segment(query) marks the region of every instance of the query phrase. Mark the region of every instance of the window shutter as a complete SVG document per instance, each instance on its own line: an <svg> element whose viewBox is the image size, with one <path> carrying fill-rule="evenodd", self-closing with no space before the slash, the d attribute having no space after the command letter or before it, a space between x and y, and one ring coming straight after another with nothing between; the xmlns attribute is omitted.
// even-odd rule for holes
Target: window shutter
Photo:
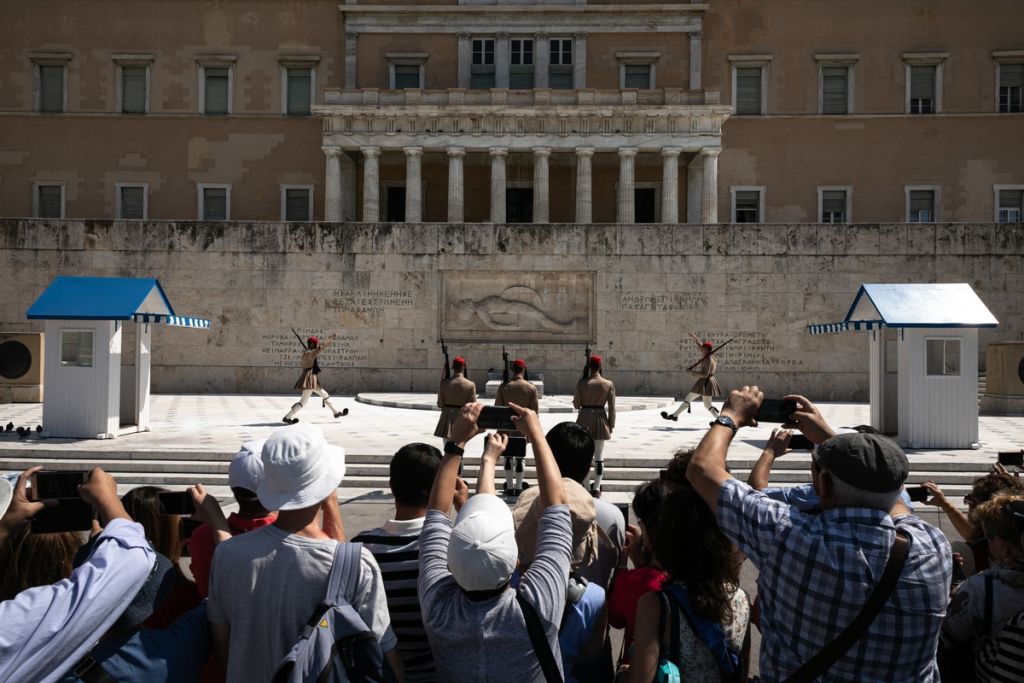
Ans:
<svg viewBox="0 0 1024 683"><path fill-rule="evenodd" d="M311 89L312 71L308 68L287 68L287 115L309 115L311 111Z"/></svg>
<svg viewBox="0 0 1024 683"><path fill-rule="evenodd" d="M61 186L57 185L44 185L38 187L38 217L43 218L61 218L62 190Z"/></svg>
<svg viewBox="0 0 1024 683"><path fill-rule="evenodd" d="M309 211L309 191L305 189L287 189L285 196L285 221L300 221L305 222L310 220Z"/></svg>
<svg viewBox="0 0 1024 683"><path fill-rule="evenodd" d="M650 89L651 73L651 65L645 64L626 64L624 67L624 88Z"/></svg>
<svg viewBox="0 0 1024 683"><path fill-rule="evenodd" d="M394 64L394 85L395 89L415 89L423 87L420 81L420 66L415 64Z"/></svg>
<svg viewBox="0 0 1024 683"><path fill-rule="evenodd" d="M837 67L822 67L822 114L848 114L848 84L849 68L844 66Z"/></svg>
<svg viewBox="0 0 1024 683"><path fill-rule="evenodd" d="M846 192L843 190L824 190L822 193L822 209L823 213L838 213L845 214L846 204Z"/></svg>
<svg viewBox="0 0 1024 683"><path fill-rule="evenodd" d="M227 192L225 188L204 188L204 193L203 220L226 220L227 214Z"/></svg>
<svg viewBox="0 0 1024 683"><path fill-rule="evenodd" d="M60 113L64 111L64 67L57 65L41 65L40 70L40 112Z"/></svg>
<svg viewBox="0 0 1024 683"><path fill-rule="evenodd" d="M762 88L761 84L763 71L761 67L749 68L736 68L736 81L737 91L735 101L737 115L760 115L762 111L761 92Z"/></svg>
<svg viewBox="0 0 1024 683"><path fill-rule="evenodd" d="M1024 190L1000 190L999 197L999 208L1004 209L1016 209L1020 210L1024 204Z"/></svg>
<svg viewBox="0 0 1024 683"><path fill-rule="evenodd" d="M916 99L933 100L935 91L935 80L936 68L933 64L926 66L911 66L911 99Z"/></svg>
<svg viewBox="0 0 1024 683"><path fill-rule="evenodd" d="M518 89L516 90L531 89L534 87L534 74L532 66L526 67L512 67L510 70L510 78L509 85L510 89Z"/></svg>
<svg viewBox="0 0 1024 683"><path fill-rule="evenodd" d="M120 201L121 201L120 216L123 219L144 219L144 187L122 187Z"/></svg>
<svg viewBox="0 0 1024 683"><path fill-rule="evenodd" d="M221 68L205 67L205 114L220 115L228 113L228 96L229 68Z"/></svg>
<svg viewBox="0 0 1024 683"><path fill-rule="evenodd" d="M552 68L549 72L549 87L552 89L565 89L569 90L573 89L573 74L571 70L558 69Z"/></svg>
<svg viewBox="0 0 1024 683"><path fill-rule="evenodd" d="M122 67L122 113L145 114L146 106L146 67Z"/></svg>
<svg viewBox="0 0 1024 683"><path fill-rule="evenodd" d="M495 87L495 75L493 68L489 71L473 71L471 74L471 81L470 85L471 89L489 89Z"/></svg>
<svg viewBox="0 0 1024 683"><path fill-rule="evenodd" d="M745 190L735 192L736 222L744 223L748 222L753 223L759 222L760 192L756 190Z"/></svg>
<svg viewBox="0 0 1024 683"><path fill-rule="evenodd" d="M1008 64L1000 64L1000 87L1024 87L1024 63L1010 63Z"/></svg>

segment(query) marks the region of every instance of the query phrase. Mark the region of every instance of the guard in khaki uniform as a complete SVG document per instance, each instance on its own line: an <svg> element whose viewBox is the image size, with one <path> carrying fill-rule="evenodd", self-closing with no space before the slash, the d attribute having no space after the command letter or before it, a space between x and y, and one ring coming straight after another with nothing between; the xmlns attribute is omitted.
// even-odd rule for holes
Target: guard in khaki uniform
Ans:
<svg viewBox="0 0 1024 683"><path fill-rule="evenodd" d="M579 380L574 395L573 404L579 411L576 423L587 429L594 439L594 466L591 471L589 487L592 494L596 495L600 494L604 468L603 461L603 450L606 442L611 436L615 423L615 390L613 382L602 376L602 358L593 354L588 361L588 378Z"/></svg>
<svg viewBox="0 0 1024 683"><path fill-rule="evenodd" d="M461 408L465 405L476 401L476 388L474 383L465 377L466 367L466 361L461 357L456 357L452 362L451 368L452 374L451 378L441 380L438 392L437 404L442 412L435 430L434 435L445 441L449 440L450 431Z"/></svg>
<svg viewBox="0 0 1024 683"><path fill-rule="evenodd" d="M714 376L717 369L717 361L712 352L714 347L711 342L703 342L691 333L701 349L703 356L698 369L689 371L693 375L698 377L678 408L674 413L670 414L664 411L660 414L664 419L678 421L678 415L685 410L689 413L691 402L700 397L705 407L715 418L720 413L712 404L712 398L721 396L721 390L717 381Z"/></svg>
<svg viewBox="0 0 1024 683"><path fill-rule="evenodd" d="M534 384L526 379L527 365L524 359L517 359L512 362L513 378L498 388L494 405L499 406L506 406L511 403L539 412L538 392ZM504 432L509 438L505 453L504 467L505 471L504 495L518 496L523 489L526 449L526 440L519 432ZM513 484L513 469L515 474Z"/></svg>
<svg viewBox="0 0 1024 683"><path fill-rule="evenodd" d="M312 394L317 394L323 401L323 406L329 408L332 412L335 419L348 414L348 408L341 411L336 410L330 401L330 395L319 383L318 376L320 369L317 359L322 352L337 335L333 335L322 343L316 336L310 336L306 342L307 350L302 354L301 361L302 373L293 388L302 392L300 401L295 403L282 421L288 424L295 424L300 420L295 416L305 405Z"/></svg>

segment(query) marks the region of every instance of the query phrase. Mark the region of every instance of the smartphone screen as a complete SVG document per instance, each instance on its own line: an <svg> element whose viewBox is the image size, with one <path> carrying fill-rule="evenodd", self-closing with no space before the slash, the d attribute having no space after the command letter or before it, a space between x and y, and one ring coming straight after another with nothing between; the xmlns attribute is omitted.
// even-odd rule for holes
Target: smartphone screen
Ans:
<svg viewBox="0 0 1024 683"><path fill-rule="evenodd" d="M790 439L788 447L793 450L814 450L814 443L802 433L793 433Z"/></svg>
<svg viewBox="0 0 1024 683"><path fill-rule="evenodd" d="M157 495L161 508L161 514L166 515L190 515L195 512L194 503L190 492L186 491L179 492L166 492L158 493Z"/></svg>
<svg viewBox="0 0 1024 683"><path fill-rule="evenodd" d="M923 486L910 486L912 487L905 487L909 497L912 502L919 502L923 503L926 502L930 495L927 489Z"/></svg>
<svg viewBox="0 0 1024 683"><path fill-rule="evenodd" d="M485 406L480 413L478 420L478 426L483 429L495 429L511 431L516 431L516 426L512 420L512 412L510 408L503 406Z"/></svg>
<svg viewBox="0 0 1024 683"><path fill-rule="evenodd" d="M69 498L79 498L78 486L85 483L87 475L85 471L39 471L33 475L32 487L34 500L39 500Z"/></svg>
<svg viewBox="0 0 1024 683"><path fill-rule="evenodd" d="M627 525L629 524L629 509L630 507L628 503L615 503L614 505L620 510Z"/></svg>
<svg viewBox="0 0 1024 683"><path fill-rule="evenodd" d="M95 515L92 506L82 498L65 498L59 500L56 506L44 508L34 515L30 524L31 533L48 533L82 531L90 530Z"/></svg>
<svg viewBox="0 0 1024 683"><path fill-rule="evenodd" d="M784 423L790 421L790 416L796 411L796 402L792 400L770 399L764 399L758 413L756 418L759 422L774 423Z"/></svg>
<svg viewBox="0 0 1024 683"><path fill-rule="evenodd" d="M1020 451L1010 452L998 452L998 463L1008 467L1024 468L1024 450Z"/></svg>

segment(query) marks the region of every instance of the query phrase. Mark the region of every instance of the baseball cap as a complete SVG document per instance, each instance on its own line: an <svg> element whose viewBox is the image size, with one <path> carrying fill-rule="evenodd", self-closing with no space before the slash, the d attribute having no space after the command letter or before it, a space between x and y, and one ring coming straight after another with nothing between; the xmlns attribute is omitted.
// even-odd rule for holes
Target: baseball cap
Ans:
<svg viewBox="0 0 1024 683"><path fill-rule="evenodd" d="M243 443L240 450L233 458L229 466L228 475L229 486L233 488L241 488L249 491L256 492L263 477L262 451L267 439L262 439Z"/></svg>
<svg viewBox="0 0 1024 683"><path fill-rule="evenodd" d="M457 515L450 538L448 552L448 567L459 586L468 591L485 591L497 588L508 581L517 565L518 551L512 514L505 502L494 495L478 493L470 498Z"/></svg>
<svg viewBox="0 0 1024 683"><path fill-rule="evenodd" d="M261 453L263 476L256 490L260 502L267 510L289 510L305 508L322 501L339 486L345 472L345 449L328 444L321 430L313 425L294 425L276 431L266 440Z"/></svg>
<svg viewBox="0 0 1024 683"><path fill-rule="evenodd" d="M572 551L571 566L575 569L589 566L596 560L600 538L596 521L596 505L593 495L577 482L568 478L563 478L563 485L570 513L572 537ZM512 512L516 528L516 538L522 560L526 564L531 563L535 557L539 522L545 510L539 499L539 487L531 487L520 495Z"/></svg>
<svg viewBox="0 0 1024 683"><path fill-rule="evenodd" d="M818 468L828 471L847 484L866 491L885 493L897 491L907 478L909 471L909 462L903 451L895 441L882 435L866 433L852 433L833 436L818 446L812 457Z"/></svg>

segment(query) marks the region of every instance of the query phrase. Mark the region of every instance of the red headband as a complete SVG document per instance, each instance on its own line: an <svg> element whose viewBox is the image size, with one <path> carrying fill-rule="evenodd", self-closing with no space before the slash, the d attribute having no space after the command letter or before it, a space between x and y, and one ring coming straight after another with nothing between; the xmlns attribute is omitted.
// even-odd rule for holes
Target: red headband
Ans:
<svg viewBox="0 0 1024 683"><path fill-rule="evenodd" d="M602 357L598 355L592 355L590 358L590 362L596 364L600 365L602 362Z"/></svg>
<svg viewBox="0 0 1024 683"><path fill-rule="evenodd" d="M712 349L714 348L712 343L710 342L703 342L701 346L708 349Z"/></svg>
<svg viewBox="0 0 1024 683"><path fill-rule="evenodd" d="M460 357L455 357L452 362L453 365L460 365L465 366L466 362L464 358Z"/></svg>
<svg viewBox="0 0 1024 683"><path fill-rule="evenodd" d="M318 337L314 336L310 336L307 341L307 345L311 344L318 345L319 341Z"/></svg>
<svg viewBox="0 0 1024 683"><path fill-rule="evenodd" d="M524 359L517 359L513 361L513 366L518 368L525 369L527 368L527 365Z"/></svg>

